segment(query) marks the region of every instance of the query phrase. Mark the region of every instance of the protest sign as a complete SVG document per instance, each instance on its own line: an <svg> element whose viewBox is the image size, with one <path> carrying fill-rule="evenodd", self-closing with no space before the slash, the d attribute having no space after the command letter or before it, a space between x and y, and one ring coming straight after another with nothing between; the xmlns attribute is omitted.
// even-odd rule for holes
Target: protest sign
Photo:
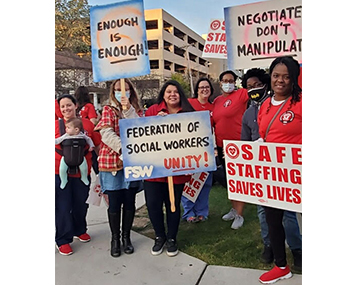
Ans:
<svg viewBox="0 0 358 285"><path fill-rule="evenodd" d="M302 61L302 0L271 0L248 4L224 8L224 12L226 31L227 57L229 69L243 69L261 66L269 66L273 58L286 55L292 55L300 64Z"/></svg>
<svg viewBox="0 0 358 285"><path fill-rule="evenodd" d="M204 47L203 54L202 52L202 57L207 58L214 58L225 59L227 58L226 41L225 27L225 23L224 19L211 19L210 24L209 30Z"/></svg>
<svg viewBox="0 0 358 285"><path fill-rule="evenodd" d="M146 35L146 27L144 15L143 0L133 0L100 6L95 6L90 8L90 18L91 36L92 56L93 78L94 82L106 81L121 78L127 78L137 76L145 75L150 73L149 59Z"/></svg>
<svg viewBox="0 0 358 285"><path fill-rule="evenodd" d="M199 172L192 175L190 181L186 182L184 186L183 193L182 195L188 199L192 202L193 202L194 204L202 189L209 174L209 172Z"/></svg>
<svg viewBox="0 0 358 285"><path fill-rule="evenodd" d="M209 111L204 111L200 112L194 112L174 114L162 116L139 117L141 118L119 120L121 141L122 141L123 167L126 181L132 181L150 178L164 177L188 174L199 172L216 170L216 166L214 152L214 144L211 127Z"/></svg>
<svg viewBox="0 0 358 285"><path fill-rule="evenodd" d="M228 192L229 199L252 203L255 204L298 212L302 212L302 160L301 145L295 144L260 143L256 142L234 141L224 140L224 145Z"/></svg>

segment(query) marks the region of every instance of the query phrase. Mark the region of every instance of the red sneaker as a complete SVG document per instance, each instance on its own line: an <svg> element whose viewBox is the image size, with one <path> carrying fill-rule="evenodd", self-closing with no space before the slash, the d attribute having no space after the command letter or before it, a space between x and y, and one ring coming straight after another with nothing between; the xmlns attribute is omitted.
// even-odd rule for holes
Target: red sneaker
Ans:
<svg viewBox="0 0 358 285"><path fill-rule="evenodd" d="M60 254L65 256L70 255L73 253L72 249L70 245L71 244L63 244L65 245L61 245L59 248L56 244L56 246Z"/></svg>
<svg viewBox="0 0 358 285"><path fill-rule="evenodd" d="M85 233L79 236L75 236L73 237L80 240L78 241L84 242L88 242L92 239L90 237L87 233Z"/></svg>
<svg viewBox="0 0 358 285"><path fill-rule="evenodd" d="M292 273L291 273L288 265L285 265L287 266L283 269L281 269L277 266L274 267L274 268L267 272L261 275L259 279L260 282L266 284L270 284L275 282L281 279L287 279L291 277L292 277Z"/></svg>

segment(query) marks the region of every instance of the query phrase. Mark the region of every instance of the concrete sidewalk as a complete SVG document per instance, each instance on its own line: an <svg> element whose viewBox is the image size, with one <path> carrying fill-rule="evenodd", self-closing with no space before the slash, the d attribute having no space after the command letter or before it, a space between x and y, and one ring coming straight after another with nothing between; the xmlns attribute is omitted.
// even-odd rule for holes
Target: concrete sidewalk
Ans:
<svg viewBox="0 0 358 285"><path fill-rule="evenodd" d="M176 257L168 257L165 252L158 256L152 256L150 251L155 241L149 238L132 231L131 236L135 252L131 255L122 254L119 258L112 258L109 253L110 243L110 232L107 220L106 207L102 201L101 207L90 206L87 217L88 225L88 232L92 238L89 243L82 243L76 240L71 244L74 253L69 256L61 256L56 249L55 258L55 274L56 285L105 285L120 284L135 285L139 284L154 285L205 285L262 284L257 280L264 271L260 270L218 266L208 266L205 262L181 252ZM302 276L294 274L292 278L280 281L275 284L284 285L302 285ZM137 208L144 204L143 190L137 197Z"/></svg>

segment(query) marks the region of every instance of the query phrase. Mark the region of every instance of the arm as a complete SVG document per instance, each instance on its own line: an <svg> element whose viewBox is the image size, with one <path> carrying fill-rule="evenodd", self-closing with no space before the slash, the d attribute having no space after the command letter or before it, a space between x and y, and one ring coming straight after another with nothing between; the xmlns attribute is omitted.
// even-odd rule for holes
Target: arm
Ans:
<svg viewBox="0 0 358 285"><path fill-rule="evenodd" d="M104 143L113 150L118 153L120 153L122 146L120 137L114 132L113 128L109 127L108 127L100 129L100 133L102 138L102 142Z"/></svg>
<svg viewBox="0 0 358 285"><path fill-rule="evenodd" d="M69 136L66 134L63 135L57 138L55 138L55 145L59 144L63 142L63 140L64 140Z"/></svg>

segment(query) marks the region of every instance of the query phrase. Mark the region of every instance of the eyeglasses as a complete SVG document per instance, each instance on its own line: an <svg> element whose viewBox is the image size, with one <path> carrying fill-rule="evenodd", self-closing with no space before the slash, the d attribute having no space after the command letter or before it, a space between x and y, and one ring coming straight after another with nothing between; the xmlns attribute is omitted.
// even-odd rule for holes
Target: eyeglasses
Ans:
<svg viewBox="0 0 358 285"><path fill-rule="evenodd" d="M223 80L220 82L225 83L231 83L229 84L235 83L235 80Z"/></svg>
<svg viewBox="0 0 358 285"><path fill-rule="evenodd" d="M206 89L210 89L210 86L201 86L203 87L199 87L197 88L201 90Z"/></svg>

